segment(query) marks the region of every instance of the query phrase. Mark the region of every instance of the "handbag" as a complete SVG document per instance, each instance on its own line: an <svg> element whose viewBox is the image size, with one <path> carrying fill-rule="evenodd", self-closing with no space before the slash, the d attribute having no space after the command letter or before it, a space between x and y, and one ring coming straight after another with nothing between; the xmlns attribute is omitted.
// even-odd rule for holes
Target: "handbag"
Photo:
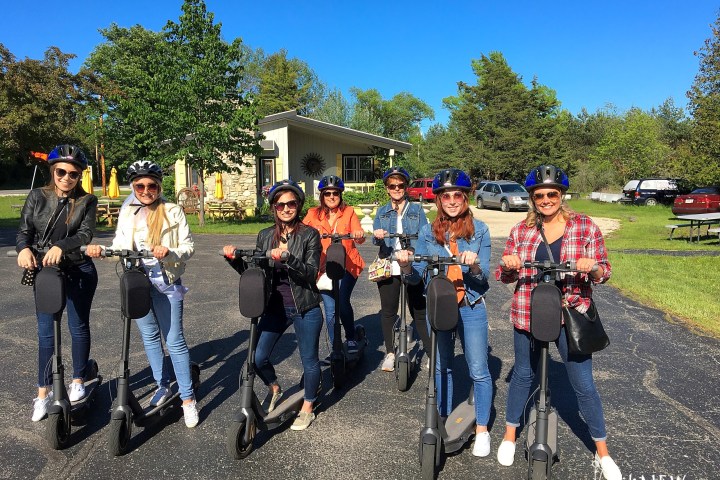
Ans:
<svg viewBox="0 0 720 480"><path fill-rule="evenodd" d="M563 317L569 353L574 354L583 354L588 355L606 348L610 344L609 339L603 327L594 302L591 298L591 303L586 313L582 313L573 308L566 306L563 309ZM540 232L551 262L555 262L541 224L540 226Z"/></svg>
<svg viewBox="0 0 720 480"><path fill-rule="evenodd" d="M318 290L323 291L328 291L332 290L332 281L328 276L326 272L322 272L324 273L318 278L317 282L317 286Z"/></svg>
<svg viewBox="0 0 720 480"><path fill-rule="evenodd" d="M370 265L368 269L369 279L370 281L377 282L384 280L388 278L392 275L392 261L388 258L380 258L378 255Z"/></svg>
<svg viewBox="0 0 720 480"><path fill-rule="evenodd" d="M563 308L563 315L564 319L569 352L576 354L590 354L601 350L607 347L610 342L601 322L593 300L586 313L582 313L573 308L567 307Z"/></svg>

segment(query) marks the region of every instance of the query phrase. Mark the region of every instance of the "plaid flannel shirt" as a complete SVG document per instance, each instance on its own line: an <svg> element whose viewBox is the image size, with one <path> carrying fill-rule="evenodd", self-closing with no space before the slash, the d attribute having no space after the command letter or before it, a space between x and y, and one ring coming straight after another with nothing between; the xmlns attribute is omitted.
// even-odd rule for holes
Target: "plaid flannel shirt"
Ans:
<svg viewBox="0 0 720 480"><path fill-rule="evenodd" d="M575 214L567 221L562 241L560 259L554 259L561 262L575 261L581 258L594 258L604 270L603 276L596 280L585 274L563 274L562 285L563 303L584 313L589 308L592 295L591 283L603 283L609 279L611 272L603 237L599 228L588 216L581 214ZM519 271L504 272L499 265L496 270L496 279L507 284L517 282L511 308L511 320L516 328L526 331L530 331L530 310L531 292L537 284L538 270L534 268L523 268ZM527 227L524 221L514 226L506 243L503 255L518 255L522 261L534 261L537 249L544 243L537 227Z"/></svg>

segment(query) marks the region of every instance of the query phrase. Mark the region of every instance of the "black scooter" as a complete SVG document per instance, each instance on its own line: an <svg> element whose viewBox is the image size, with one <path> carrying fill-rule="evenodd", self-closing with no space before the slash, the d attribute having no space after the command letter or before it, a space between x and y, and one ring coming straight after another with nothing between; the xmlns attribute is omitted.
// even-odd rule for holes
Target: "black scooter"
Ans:
<svg viewBox="0 0 720 480"><path fill-rule="evenodd" d="M364 326L355 324L355 340L358 346L357 352L349 353L342 342L341 323L339 312L340 306L339 288L341 279L345 276L346 271L345 267L346 253L342 240L354 238L349 234L334 234L322 234L321 238L331 238L332 242L328 249L326 256L326 272L332 283L333 295L335 303L332 351L330 357L331 372L333 379L333 387L338 388L344 384L349 370L355 367L363 357L364 350L368 343Z"/></svg>
<svg viewBox="0 0 720 480"><path fill-rule="evenodd" d="M404 392L408 390L410 386L410 378L416 368L419 357L419 348L417 340L413 339L412 327L407 324L407 283L405 277L401 275L402 282L402 286L400 294L400 315L394 329L395 375L399 392ZM402 250L410 250L410 240L419 238L417 234L393 233L395 234L386 234L383 238L397 238L399 239ZM419 319L415 321L424 321L424 319Z"/></svg>
<svg viewBox="0 0 720 480"><path fill-rule="evenodd" d="M457 296L455 288L452 283L445 275L440 273L440 265L461 265L456 256L442 257L435 255L411 255L410 259L416 262L426 261L432 277L427 286L427 314L431 329L430 336L431 340L430 361L425 407L425 422L420 432L419 455L422 480L436 479L437 470L441 462L442 451L447 454L460 450L474 435L476 420L474 402L474 391L472 387L467 399L455 407L443 423L439 415L437 401L437 390L435 381L437 348L437 332L454 330L459 320Z"/></svg>
<svg viewBox="0 0 720 480"><path fill-rule="evenodd" d="M527 261L522 265L526 268L535 268L539 270L541 280L532 292L530 333L534 339L540 342L541 352L538 367L539 386L530 398L538 394L527 424L527 434L525 449L528 462L528 480L548 480L552 478L551 473L552 464L559 460L557 440L558 416L550 401L550 391L548 383L549 359L549 343L558 340L562 326L562 293L555 284L561 273L576 273L575 262L555 263L548 261Z"/></svg>
<svg viewBox="0 0 720 480"><path fill-rule="evenodd" d="M84 414L94 401L99 386L102 382L102 377L98 372L98 365L95 360L89 359L86 366L86 372L84 380L85 396L78 401L70 402L64 379L64 368L61 349L61 328L62 312L66 306L65 277L61 267L51 266L44 266L35 276L35 300L37 312L54 315L54 350L52 359L53 399L47 410L47 420L45 437L50 447L57 450L65 448L70 440L72 420ZM42 265L42 259L49 247L35 246L32 250L35 255L38 265ZM17 252L11 251L6 255L16 257Z"/></svg>
<svg viewBox="0 0 720 480"><path fill-rule="evenodd" d="M117 380L117 394L113 407L108 435L109 451L115 456L126 454L132 433L133 424L139 427L154 424L171 411L177 409L180 404L179 391L175 390L167 400L155 407L149 406L149 401L141 403L130 388L129 352L131 320L141 318L148 314L152 307L151 292L152 286L142 267L142 259L153 258L152 252L145 250L139 251L123 249L118 251L107 248L100 254L104 257L119 257L124 272L120 279L121 301L121 309L123 321L122 359L122 374ZM199 385L200 369L196 363L190 362L193 389L197 390ZM170 390L174 390L171 383Z"/></svg>
<svg viewBox="0 0 720 480"><path fill-rule="evenodd" d="M261 265L270 261L270 253L236 249L234 258L242 258L248 263L248 267L241 275L239 285L239 309L241 315L251 320L248 354L239 378L240 390L240 410L235 414L226 434L226 447L229 455L235 459L244 459L254 450L254 439L258 430L270 430L278 427L296 417L302 406L304 398L303 378L283 395L272 412L266 412L254 389L256 373L254 368L255 354L258 337L258 323L265 310L268 296L265 273Z"/></svg>

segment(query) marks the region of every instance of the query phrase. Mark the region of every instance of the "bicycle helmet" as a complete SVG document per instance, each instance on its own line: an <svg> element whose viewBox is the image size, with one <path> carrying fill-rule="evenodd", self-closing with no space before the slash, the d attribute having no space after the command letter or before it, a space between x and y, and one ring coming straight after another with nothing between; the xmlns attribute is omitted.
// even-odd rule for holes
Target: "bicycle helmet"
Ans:
<svg viewBox="0 0 720 480"><path fill-rule="evenodd" d="M343 180L339 177L335 175L331 175L327 176L324 176L320 181L318 185L318 190L322 191L326 189L336 189L343 193L344 189L344 184Z"/></svg>
<svg viewBox="0 0 720 480"><path fill-rule="evenodd" d="M458 189L462 191L469 192L472 186L472 182L469 176L463 171L459 169L451 168L440 171L434 178L432 184L432 192L435 194L447 189Z"/></svg>
<svg viewBox="0 0 720 480"><path fill-rule="evenodd" d="M61 162L65 162L73 164L82 170L86 170L88 163L86 156L80 148L76 146L67 144L57 146L48 154L47 161L49 165Z"/></svg>
<svg viewBox="0 0 720 480"><path fill-rule="evenodd" d="M402 167L392 167L387 169L383 175L383 183L386 184L390 176L397 175L403 177L406 183L410 183L410 176L408 172Z"/></svg>
<svg viewBox="0 0 720 480"><path fill-rule="evenodd" d="M127 170L127 177L129 182L133 182L133 180L139 177L151 177L155 179L159 182L162 182L163 173L161 168L156 163L146 160L139 160L130 165Z"/></svg>
<svg viewBox="0 0 720 480"><path fill-rule="evenodd" d="M541 188L554 187L559 189L563 192L567 191L569 187L569 179L565 172L561 169L552 165L542 165L532 169L526 178L524 186L529 192L536 188Z"/></svg>
<svg viewBox="0 0 720 480"><path fill-rule="evenodd" d="M301 209L304 204L305 199L305 195L303 191L299 185L294 181L290 178L279 181L274 184L270 189L268 193L268 200L270 204L273 204L276 198L281 192L286 191L291 191L295 193L298 198L300 204L299 209Z"/></svg>

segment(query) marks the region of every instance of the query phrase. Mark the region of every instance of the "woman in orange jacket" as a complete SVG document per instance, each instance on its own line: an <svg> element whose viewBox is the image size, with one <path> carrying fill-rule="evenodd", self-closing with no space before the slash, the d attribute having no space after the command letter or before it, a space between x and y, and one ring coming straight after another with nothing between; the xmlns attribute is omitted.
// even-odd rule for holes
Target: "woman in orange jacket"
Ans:
<svg viewBox="0 0 720 480"><path fill-rule="evenodd" d="M346 251L345 276L341 279L339 287L339 315L345 333L347 350L349 354L357 353L358 347L355 337L354 318L354 312L350 301L350 297L358 278L364 268L365 263L356 247L356 243L361 244L365 241L364 232L361 227L359 219L352 207L346 204L342 199L342 194L344 190L344 182L340 177L333 175L322 177L319 183L318 188L320 192L320 206L309 209L303 220L304 223L317 229L320 234L350 234L353 238L342 241ZM332 290L320 290L324 307L326 324L331 345L333 341L333 325L336 306ZM319 278L326 272L326 253L332 241L329 237L321 240L322 245Z"/></svg>

